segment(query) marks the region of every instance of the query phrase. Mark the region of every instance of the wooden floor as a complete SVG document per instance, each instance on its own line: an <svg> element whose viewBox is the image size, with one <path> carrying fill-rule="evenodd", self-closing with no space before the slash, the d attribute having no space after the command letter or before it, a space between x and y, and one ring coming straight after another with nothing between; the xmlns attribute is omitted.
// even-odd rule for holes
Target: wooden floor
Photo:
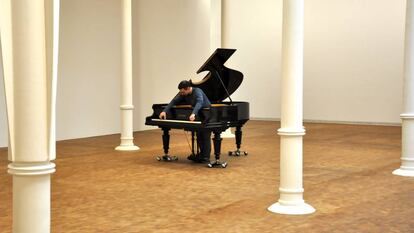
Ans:
<svg viewBox="0 0 414 233"><path fill-rule="evenodd" d="M189 150L183 131L174 131L171 140L171 152L180 157L179 161L173 163L157 162L154 156L162 153L161 130L153 130L135 133L136 142L142 149L137 152L119 152L112 149L119 144L119 135L115 135L57 142L57 171L52 178L52 233L70 233L109 232L113 233L142 232L240 232L319 232L361 232L365 233L414 232L414 178L394 176L390 173L400 166L401 128L388 126L366 126L323 124L305 124L307 132L304 138L304 195L306 202L316 208L316 213L304 216L291 216L274 214L267 211L267 207L278 200L279 170L279 137L276 132L279 122L249 121L244 129L243 148L249 151L248 157L235 157L221 156L230 163L226 169L210 169L201 164L194 164L185 159ZM5 149L0 149L0 233L11 232L11 176L7 174L6 168L8 163ZM234 148L233 139L224 139L222 149L226 151Z"/></svg>

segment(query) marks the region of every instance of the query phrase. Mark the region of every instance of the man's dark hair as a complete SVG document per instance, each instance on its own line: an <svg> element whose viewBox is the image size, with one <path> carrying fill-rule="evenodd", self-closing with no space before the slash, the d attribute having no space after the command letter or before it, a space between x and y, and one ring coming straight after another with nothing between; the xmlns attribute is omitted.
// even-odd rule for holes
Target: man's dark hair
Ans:
<svg viewBox="0 0 414 233"><path fill-rule="evenodd" d="M178 86L178 89L181 89L191 87L191 83L189 81L185 80L184 80L180 82Z"/></svg>

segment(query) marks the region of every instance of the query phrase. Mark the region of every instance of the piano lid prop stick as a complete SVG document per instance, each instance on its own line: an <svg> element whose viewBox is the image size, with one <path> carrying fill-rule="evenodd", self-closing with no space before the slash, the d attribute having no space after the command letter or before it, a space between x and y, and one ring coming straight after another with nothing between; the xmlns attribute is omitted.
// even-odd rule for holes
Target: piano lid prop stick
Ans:
<svg viewBox="0 0 414 233"><path fill-rule="evenodd" d="M232 103L233 102L227 89L223 82L223 80L222 80L220 75L217 70L214 70L219 80L227 95L230 101L230 106Z"/></svg>

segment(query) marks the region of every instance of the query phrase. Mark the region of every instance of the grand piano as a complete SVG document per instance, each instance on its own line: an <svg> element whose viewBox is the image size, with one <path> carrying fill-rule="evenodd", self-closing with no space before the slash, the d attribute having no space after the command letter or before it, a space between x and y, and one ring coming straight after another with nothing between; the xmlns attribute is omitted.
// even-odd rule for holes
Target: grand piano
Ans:
<svg viewBox="0 0 414 233"><path fill-rule="evenodd" d="M146 125L157 126L163 130L163 134L162 138L163 142L164 155L158 159L170 161L178 157L168 155L170 137L169 133L170 129L182 129L192 132L192 152L194 155L194 132L198 130L211 130L213 134L213 140L215 160L209 163L207 167L226 167L228 163L220 161L221 145L221 139L220 134L230 127L235 127L236 151L230 151L228 155L247 155L247 152L240 150L242 138L242 127L249 119L249 103L245 102L233 101L230 96L235 92L242 82L244 76L241 72L225 67L224 64L232 55L237 50L231 49L218 48L200 68L197 73L208 71L207 75L199 82L194 82L190 80L192 86L202 89L209 99L212 104L210 108L202 108L194 121L187 120L192 112L192 107L189 105L178 105L173 107L167 115L167 120L159 119L159 115L168 104L154 104L152 107L154 113L150 116L146 117ZM228 98L230 101L222 101Z"/></svg>

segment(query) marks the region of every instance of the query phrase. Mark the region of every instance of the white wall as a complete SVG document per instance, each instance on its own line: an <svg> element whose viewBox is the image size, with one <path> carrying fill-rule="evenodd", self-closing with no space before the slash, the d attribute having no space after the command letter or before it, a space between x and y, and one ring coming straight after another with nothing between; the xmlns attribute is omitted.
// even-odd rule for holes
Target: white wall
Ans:
<svg viewBox="0 0 414 233"><path fill-rule="evenodd" d="M382 0L305 0L304 102L304 118L314 120L390 123L400 123L399 116L402 109L402 86L405 1ZM280 59L281 45L282 0L264 0L260 1L238 0L224 0L224 42L224 46L239 48L229 64L240 69L245 75L245 81L235 96L251 103L251 118L280 118L280 87L281 63Z"/></svg>
<svg viewBox="0 0 414 233"><path fill-rule="evenodd" d="M304 119L336 121L352 121L398 123L402 105L403 44L405 0L306 0L305 11L305 52ZM120 2L116 0L61 0L60 58L57 103L57 140L118 133L120 128L120 89L121 15ZM209 0L133 0L134 104L136 108L134 114L134 130L148 129L144 124L145 117L152 112L151 107L153 103L168 102L176 92L177 83L183 79L199 79L195 72L209 55ZM234 95L233 99L251 102L251 118L280 118L281 35L282 29L282 0L223 0L223 46L239 49L227 63L228 67L242 71L245 75L245 81ZM7 128L2 74L0 72L0 147L7 146Z"/></svg>
<svg viewBox="0 0 414 233"><path fill-rule="evenodd" d="M120 2L116 0L90 0L86 1L78 0L66 0L62 5L62 20L60 70L60 78L58 94L58 115L57 130L59 139L119 133L120 127L120 96L121 68L120 64L121 40L121 13ZM209 0L194 1L190 0L176 0L172 1L154 0L134 0L132 5L133 23L133 53L134 103L135 107L134 116L134 130L149 129L144 126L145 117L152 113L151 107L153 103L160 103L169 101L177 91L177 85L179 81L195 76L195 72L204 59L208 56L208 38L209 33L208 6ZM95 9L92 13L89 9Z"/></svg>
<svg viewBox="0 0 414 233"><path fill-rule="evenodd" d="M61 5L61 13L58 88L57 95L57 139L64 139L118 133L120 129L120 115L119 111L120 99L120 61L121 43L120 39L121 27L121 6L118 0L62 0Z"/></svg>
<svg viewBox="0 0 414 233"><path fill-rule="evenodd" d="M405 15L405 0L354 0L350 1L338 0L312 0L306 1L305 22L305 67L304 114L306 119L341 121L377 122L400 123L399 115L402 109L403 66Z"/></svg>
<svg viewBox="0 0 414 233"><path fill-rule="evenodd" d="M251 117L262 118L280 118L280 84L281 64L282 0L262 0L258 1L244 0L223 0L222 34L223 38L223 47L232 48L236 48L237 50L226 64L226 66L240 71L244 74L244 78L243 82L239 88L232 96L232 100L246 101L250 102L250 113Z"/></svg>
<svg viewBox="0 0 414 233"><path fill-rule="evenodd" d="M144 126L145 117L152 113L152 104L169 102L178 91L177 87L180 80L191 79L197 80L202 77L195 74L198 69L209 56L209 0L200 0L196 1L192 0L139 0L134 2L133 7L133 32L134 42L133 46L134 86L134 103L135 107L134 116L134 120L135 130L149 129Z"/></svg>

